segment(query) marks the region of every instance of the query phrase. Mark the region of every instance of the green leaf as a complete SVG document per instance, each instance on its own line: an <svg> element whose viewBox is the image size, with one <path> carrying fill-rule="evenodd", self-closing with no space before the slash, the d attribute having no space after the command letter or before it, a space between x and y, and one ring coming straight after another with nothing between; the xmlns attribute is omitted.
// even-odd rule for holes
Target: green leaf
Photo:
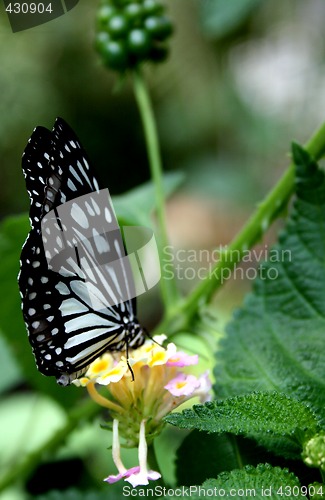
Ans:
<svg viewBox="0 0 325 500"><path fill-rule="evenodd" d="M318 429L318 422L312 411L304 404L286 395L275 392L255 392L243 396L239 396L219 401L208 402L203 405L194 405L192 409L187 409L180 413L172 413L165 417L166 422L181 428L192 429L221 433L226 432L253 437L259 434L272 434L280 437L287 436L296 440L300 443L308 437L314 435Z"/></svg>
<svg viewBox="0 0 325 500"><path fill-rule="evenodd" d="M165 497L173 500L179 497L181 492L185 498L188 496L195 500L199 498L235 498L233 499L254 498L264 500L267 498L276 498L301 499L306 498L307 487L301 486L299 481L295 475L286 468L274 467L266 463L267 464L258 464L256 468L250 465L239 470L235 470L221 473L216 479L212 478L208 479L200 486L193 485L188 487L185 486L175 489L175 495ZM321 485L315 485L315 491L321 491Z"/></svg>
<svg viewBox="0 0 325 500"><path fill-rule="evenodd" d="M186 437L177 451L176 466L178 484L189 486L193 484L200 484L208 477L212 477L224 471L230 471L243 465L237 461L239 455L236 448L236 438L230 434L216 435L218 434L211 435L194 430Z"/></svg>
<svg viewBox="0 0 325 500"><path fill-rule="evenodd" d="M301 461L301 456L296 457L297 459L290 460L280 457L273 453L267 451L261 446L257 445L255 441L242 436L236 436L229 434L210 434L194 430L187 435L178 449L176 459L176 470L177 484L188 486L195 484L202 484L207 477L216 477L222 472L230 471L248 465L257 466L258 464L267 462L273 466L285 467L292 471L296 476L304 478L304 484L319 479L319 473L317 469L313 470Z"/></svg>
<svg viewBox="0 0 325 500"><path fill-rule="evenodd" d="M152 224L151 217L152 213L155 207L155 192L153 183L150 181L142 185L133 189L122 195L112 197L113 205L115 209L120 225L142 225L150 228ZM177 189L182 183L184 179L184 174L181 172L172 172L164 175L163 180L164 192L166 198L176 191Z"/></svg>
<svg viewBox="0 0 325 500"><path fill-rule="evenodd" d="M0 406L0 422L1 428L6 430L2 433L1 444L0 467L0 485L6 475L12 471L16 466L22 464L27 454L33 453L37 449L54 436L57 430L63 426L66 420L66 415L62 407L46 396L33 393L23 392L2 399Z"/></svg>
<svg viewBox="0 0 325 500"><path fill-rule="evenodd" d="M229 434L209 434L194 430L184 439L177 452L176 465L176 473L179 484L185 485L200 484L208 477L213 477L223 472L239 468L245 465L256 465L262 462L267 462L275 465L279 465L279 458L257 445L255 441L240 436L236 436ZM289 464L283 460L281 466ZM301 462L294 461L295 464L301 464Z"/></svg>
<svg viewBox="0 0 325 500"><path fill-rule="evenodd" d="M204 33L213 38L221 38L237 28L244 22L261 1L262 0L205 0L204 2L200 3L202 24Z"/></svg>
<svg viewBox="0 0 325 500"><path fill-rule="evenodd" d="M268 464L259 464L256 468L251 466L247 466L240 470L236 470L220 474L217 479L209 479L203 483L202 488L203 489L212 491L215 487L217 491L225 490L224 497L230 497L235 499L252 498L264 500L268 497L283 499L284 497L290 499L304 499L307 497L302 494L301 485L296 477L286 469L282 469L279 467L273 467Z"/></svg>
<svg viewBox="0 0 325 500"><path fill-rule="evenodd" d="M0 394L12 388L23 381L23 378L17 362L16 361L3 335L0 335L0 350L1 354L0 373Z"/></svg>
<svg viewBox="0 0 325 500"><path fill-rule="evenodd" d="M226 330L226 336L220 343L215 371L215 391L218 398L242 394L255 390L275 390L286 393L301 401L310 402L315 411L322 415L325 402L325 382L324 378L325 356L324 342L325 324L325 187L324 174L301 147L294 145L292 150L297 166L296 198L285 228L279 239L279 244L270 251L268 262L260 265L259 270L260 277L255 283L253 293L247 297L242 308L237 312Z"/></svg>

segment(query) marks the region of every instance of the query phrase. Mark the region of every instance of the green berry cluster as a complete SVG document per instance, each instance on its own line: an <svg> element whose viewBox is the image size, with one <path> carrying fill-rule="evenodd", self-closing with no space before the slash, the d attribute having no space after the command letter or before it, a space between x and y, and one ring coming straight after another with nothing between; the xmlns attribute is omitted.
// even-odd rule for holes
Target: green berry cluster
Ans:
<svg viewBox="0 0 325 500"><path fill-rule="evenodd" d="M167 57L168 51L166 41L173 31L171 20L164 13L164 7L158 0L104 0L98 11L97 20L96 46L105 64L112 69L122 71L134 67L145 60L156 62L161 62Z"/></svg>

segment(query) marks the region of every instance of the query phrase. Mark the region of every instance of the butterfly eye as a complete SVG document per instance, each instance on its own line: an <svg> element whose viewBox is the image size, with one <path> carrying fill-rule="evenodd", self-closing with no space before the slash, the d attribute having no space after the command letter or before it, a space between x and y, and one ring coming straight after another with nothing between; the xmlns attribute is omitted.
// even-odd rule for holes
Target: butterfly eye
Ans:
<svg viewBox="0 0 325 500"><path fill-rule="evenodd" d="M74 132L62 119L57 118L52 132L41 126L35 129L23 154L22 166L30 201L30 218L31 230L22 249L20 271L18 279L22 301L23 314L38 369L42 374L55 376L59 384L66 385L85 372L91 362L106 351L128 351L129 347L135 348L143 344L146 335L136 319L136 303L129 292L133 287L132 274L128 272L120 230L113 210L107 204L98 202L100 187L86 154ZM115 230L114 245L106 239L105 232ZM120 260L119 266L106 268L102 264ZM61 216L68 207L68 217ZM81 197L83 202L71 201Z"/></svg>

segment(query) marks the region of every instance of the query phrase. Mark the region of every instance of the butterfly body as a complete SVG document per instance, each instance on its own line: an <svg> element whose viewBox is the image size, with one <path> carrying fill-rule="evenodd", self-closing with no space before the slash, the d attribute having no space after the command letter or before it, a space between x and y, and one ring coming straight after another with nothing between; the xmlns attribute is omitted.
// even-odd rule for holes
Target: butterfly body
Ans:
<svg viewBox="0 0 325 500"><path fill-rule="evenodd" d="M30 218L31 230L22 249L18 281L21 295L23 315L38 369L42 374L55 376L59 384L66 385L86 371L87 366L97 357L106 351L119 351L137 347L143 344L145 337L144 332L136 317L136 299L123 300L123 287L107 265L105 257L116 259L124 255L124 247L113 209L101 226L102 230L97 231L98 221L104 210L98 201L101 191L88 159L75 134L63 120L58 117L52 131L39 127L35 128L23 155L22 165L30 201ZM86 224L94 238L85 238L74 245L64 240L65 225L62 216L62 207L69 207L76 234L80 234ZM49 263L49 251L45 251L47 239L50 235L55 243L49 247L64 263L55 269ZM114 224L115 235L113 247L106 238L104 230L112 230L109 224ZM105 290L117 300L109 304L103 297ZM86 194L84 205L77 205L71 200L80 199ZM51 216L54 221L49 228L44 226L44 221ZM100 306L94 306L94 298Z"/></svg>

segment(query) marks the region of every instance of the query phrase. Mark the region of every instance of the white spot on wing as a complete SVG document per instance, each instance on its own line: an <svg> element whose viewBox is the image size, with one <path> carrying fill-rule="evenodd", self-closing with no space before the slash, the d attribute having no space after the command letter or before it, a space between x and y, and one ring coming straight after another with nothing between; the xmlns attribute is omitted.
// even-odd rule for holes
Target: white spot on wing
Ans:
<svg viewBox="0 0 325 500"><path fill-rule="evenodd" d="M87 201L86 200L85 205L87 210L89 214L89 215L94 216L95 214L94 210L91 207Z"/></svg>
<svg viewBox="0 0 325 500"><path fill-rule="evenodd" d="M88 311L88 308L83 304L81 302L74 298L69 298L65 300L64 300L60 306L60 310L63 316L66 316L74 314L81 314Z"/></svg>
<svg viewBox="0 0 325 500"><path fill-rule="evenodd" d="M96 283L96 280L94 275L89 266L89 264L85 257L82 257L81 260L80 260L83 271L87 274L88 278Z"/></svg>
<svg viewBox="0 0 325 500"><path fill-rule="evenodd" d="M111 213L108 208L109 207L105 207L105 211L104 212L106 221L109 223L113 222L112 221L112 217Z"/></svg>
<svg viewBox="0 0 325 500"><path fill-rule="evenodd" d="M76 274L82 278L83 280L84 278L84 274L80 267L78 265L74 260L72 257L69 257L66 262L71 267L75 274ZM62 265L60 271L64 269L65 271L65 269ZM69 271L68 270L66 274L69 275Z"/></svg>
<svg viewBox="0 0 325 500"><path fill-rule="evenodd" d="M92 188L92 186L88 176L82 165L78 159L77 164L78 167L80 172L91 188Z"/></svg>
<svg viewBox="0 0 325 500"><path fill-rule="evenodd" d="M86 283L78 281L72 281L70 285L73 292L92 309L101 310L101 313L113 318L116 322L120 322L120 316L117 310L112 307L107 307L107 300L99 289L90 282Z"/></svg>
<svg viewBox="0 0 325 500"><path fill-rule="evenodd" d="M69 189L71 189L73 191L77 191L77 189L75 185L72 181L71 179L68 179L67 185Z"/></svg>
<svg viewBox="0 0 325 500"><path fill-rule="evenodd" d="M99 186L96 178L94 176L93 178L93 183L96 190L97 191L99 191Z"/></svg>
<svg viewBox="0 0 325 500"><path fill-rule="evenodd" d="M100 213L100 209L98 205L92 197L91 200L95 211L98 216Z"/></svg>
<svg viewBox="0 0 325 500"><path fill-rule="evenodd" d="M62 282L60 281L55 287L59 292L62 295L70 295L70 291L68 287Z"/></svg>
<svg viewBox="0 0 325 500"><path fill-rule="evenodd" d="M85 212L84 211L77 203L73 203L72 205L71 212L71 216L82 228L87 229L89 226L89 222Z"/></svg>
<svg viewBox="0 0 325 500"><path fill-rule="evenodd" d="M79 346L83 343L105 334L108 330L105 328L97 328L99 329L94 329L87 332L84 332L78 335L71 337L64 345L65 349L68 349L72 347ZM84 357L84 352L91 353L96 351L98 344L103 345L106 343L109 344L109 339L106 338L97 344L91 346L77 354L74 358L75 360L80 357ZM116 327L109 329L111 330L118 329L117 325Z"/></svg>
<svg viewBox="0 0 325 500"><path fill-rule="evenodd" d="M70 164L69 169L70 171L74 177L78 180L80 184L83 184L82 180L74 168Z"/></svg>
<svg viewBox="0 0 325 500"><path fill-rule="evenodd" d="M101 254L109 251L110 249L109 244L105 237L104 238L102 234L101 236L95 228L93 228L93 234L94 242L98 252Z"/></svg>
<svg viewBox="0 0 325 500"><path fill-rule="evenodd" d="M65 323L65 328L67 333L71 333L77 330L81 329L85 329L92 330L97 326L103 328L107 331L113 330L120 327L120 325L108 320L109 319L102 318L97 315L93 313L90 313L85 315L74 318L70 320ZM89 333L88 331L88 335L92 335Z"/></svg>
<svg viewBox="0 0 325 500"><path fill-rule="evenodd" d="M56 242L59 247L62 248L63 248L63 245L62 240L58 235L56 238Z"/></svg>

